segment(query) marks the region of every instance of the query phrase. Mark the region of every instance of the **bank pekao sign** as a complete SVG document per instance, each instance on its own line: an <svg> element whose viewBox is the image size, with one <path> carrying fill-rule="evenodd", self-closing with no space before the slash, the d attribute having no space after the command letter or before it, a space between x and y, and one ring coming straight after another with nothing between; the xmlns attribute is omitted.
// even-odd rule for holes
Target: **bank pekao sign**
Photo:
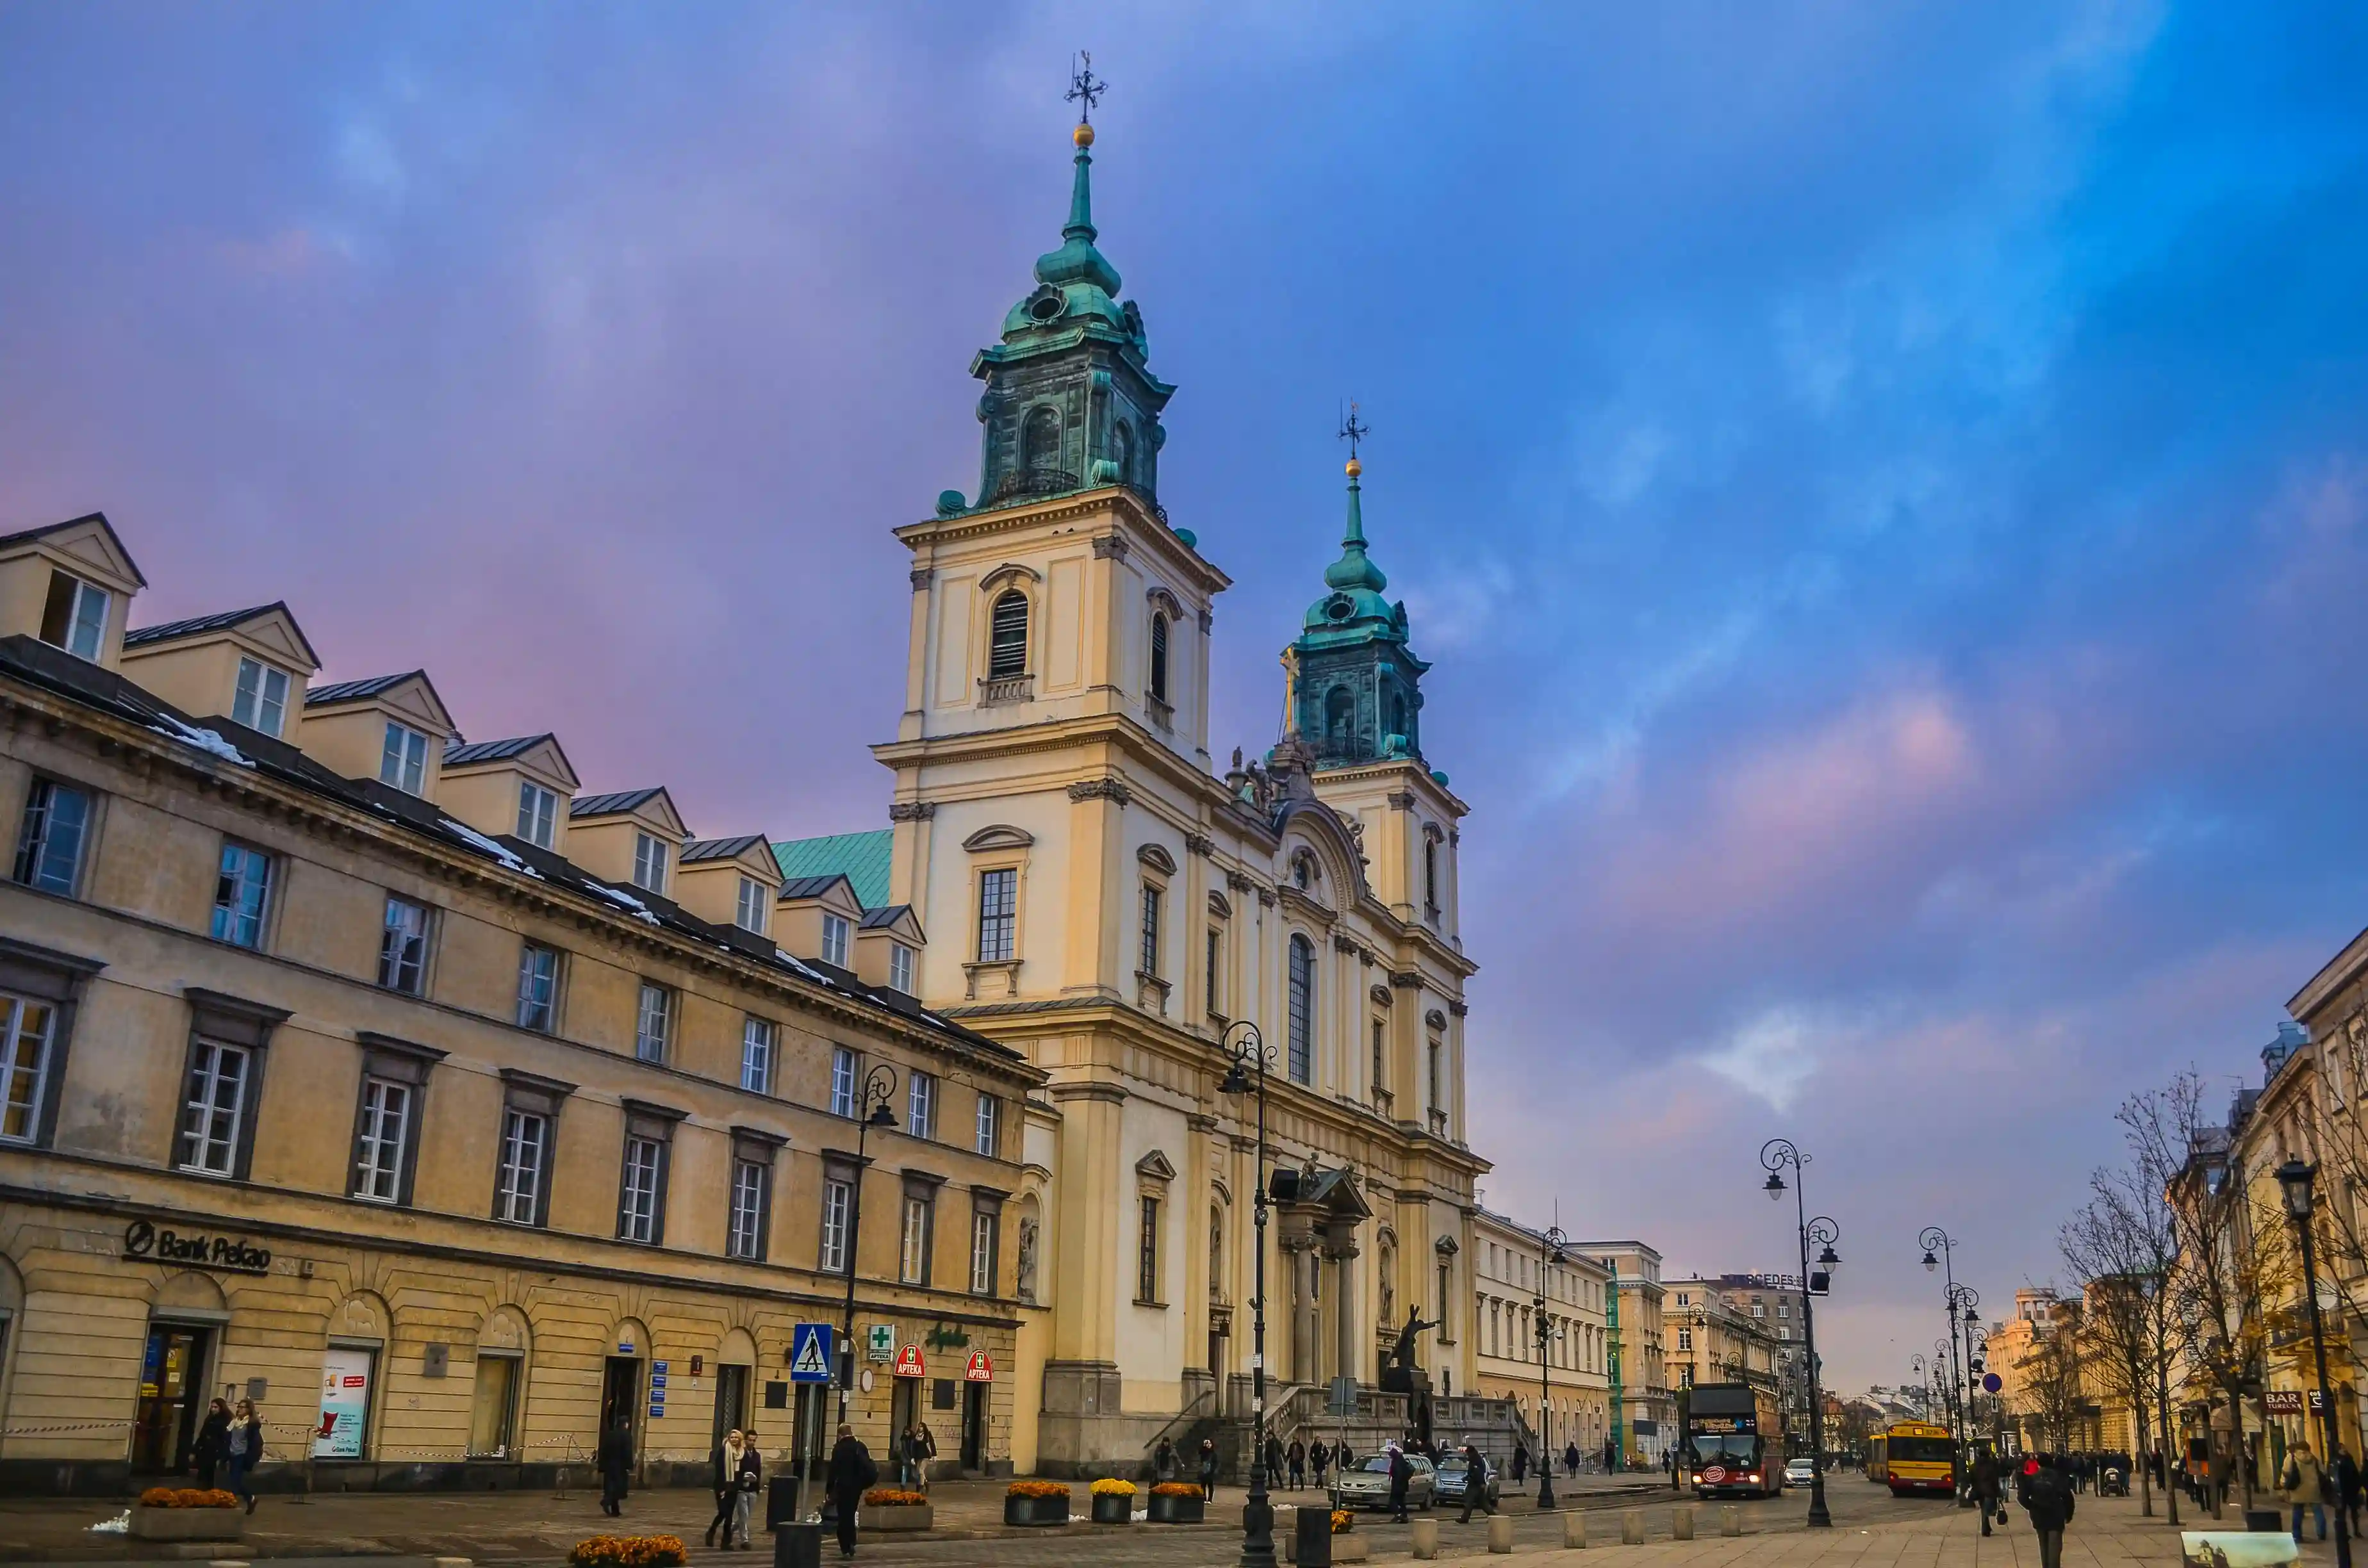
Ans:
<svg viewBox="0 0 2368 1568"><path fill-rule="evenodd" d="M123 1256L128 1259L255 1274L268 1273L272 1259L269 1250L235 1237L175 1230L141 1218L129 1223L122 1237Z"/></svg>

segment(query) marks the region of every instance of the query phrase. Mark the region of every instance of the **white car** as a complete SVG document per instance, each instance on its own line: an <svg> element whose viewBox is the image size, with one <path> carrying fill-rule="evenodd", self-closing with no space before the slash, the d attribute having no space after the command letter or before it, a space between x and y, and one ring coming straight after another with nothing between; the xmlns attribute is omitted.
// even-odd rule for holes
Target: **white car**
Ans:
<svg viewBox="0 0 2368 1568"><path fill-rule="evenodd" d="M1792 1458L1787 1462L1784 1473L1784 1483L1788 1486L1804 1486L1812 1484L1816 1477L1814 1461L1806 1456Z"/></svg>

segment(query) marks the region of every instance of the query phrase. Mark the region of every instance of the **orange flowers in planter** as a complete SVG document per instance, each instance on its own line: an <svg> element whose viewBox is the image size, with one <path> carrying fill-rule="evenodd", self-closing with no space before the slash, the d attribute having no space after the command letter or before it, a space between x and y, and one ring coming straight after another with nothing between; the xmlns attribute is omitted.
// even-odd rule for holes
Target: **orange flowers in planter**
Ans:
<svg viewBox="0 0 2368 1568"><path fill-rule="evenodd" d="M1070 1488L1064 1483L1039 1480L1022 1480L1010 1483L1006 1494L1015 1497L1037 1499L1066 1499L1070 1494Z"/></svg>
<svg viewBox="0 0 2368 1568"><path fill-rule="evenodd" d="M1201 1487L1195 1483L1174 1482L1155 1483L1150 1494L1155 1496L1199 1500L1203 1494Z"/></svg>
<svg viewBox="0 0 2368 1568"><path fill-rule="evenodd" d="M649 1536L596 1536L578 1542L568 1556L572 1568L681 1568L688 1561L688 1550L680 1538L668 1534Z"/></svg>
<svg viewBox="0 0 2368 1568"><path fill-rule="evenodd" d="M152 1487L142 1491L136 1501L142 1506L155 1508L233 1508L240 1506L238 1497L226 1490L183 1488Z"/></svg>
<svg viewBox="0 0 2368 1568"><path fill-rule="evenodd" d="M1356 1514L1350 1510L1336 1510L1331 1512L1331 1529L1334 1534L1349 1533L1352 1531L1356 1521Z"/></svg>
<svg viewBox="0 0 2368 1568"><path fill-rule="evenodd" d="M1132 1497L1137 1494L1137 1488L1133 1483L1122 1479L1107 1478L1094 1481L1088 1489L1094 1496L1114 1496Z"/></svg>
<svg viewBox="0 0 2368 1568"><path fill-rule="evenodd" d="M876 1487L863 1493L860 1501L863 1506L875 1507L928 1506L929 1500L927 1494L890 1487Z"/></svg>

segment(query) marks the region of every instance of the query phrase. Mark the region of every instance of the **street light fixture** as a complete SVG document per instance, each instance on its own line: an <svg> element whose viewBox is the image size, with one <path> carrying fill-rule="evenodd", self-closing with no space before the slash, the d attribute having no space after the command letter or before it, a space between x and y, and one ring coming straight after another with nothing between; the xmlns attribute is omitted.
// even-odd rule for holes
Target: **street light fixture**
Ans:
<svg viewBox="0 0 2368 1568"><path fill-rule="evenodd" d="M1553 1510L1556 1506L1553 1486L1553 1450L1550 1439L1550 1408L1549 1350L1555 1335L1548 1317L1546 1290L1551 1269L1566 1263L1567 1236L1558 1226L1551 1226L1540 1236L1542 1267L1532 1309L1539 1356L1541 1384L1541 1403L1539 1412L1540 1487L1536 1506L1541 1511ZM1466 1475L1465 1487L1475 1485L1475 1478Z"/></svg>
<svg viewBox="0 0 2368 1568"><path fill-rule="evenodd" d="M894 1131L898 1124L891 1108L896 1081L894 1072L886 1062L875 1063L864 1077L852 1108L858 1120L858 1143L844 1256L846 1280L838 1374L837 1425L847 1425L856 1366L853 1335L864 1178L869 1165L866 1150L870 1130ZM826 1492L824 1514L826 1520L835 1517L836 1504Z"/></svg>
<svg viewBox="0 0 2368 1568"><path fill-rule="evenodd" d="M1811 1219L1805 1215L1804 1166L1808 1160L1789 1139L1776 1138L1764 1144L1759 1158L1769 1176L1763 1187L1772 1200L1780 1200L1787 1187L1782 1171L1788 1166L1794 1173L1797 1229L1803 1292L1804 1353L1809 1377L1812 1486L1806 1522L1810 1528L1830 1528L1831 1520L1825 1495L1822 1432L1822 1398L1819 1384L1819 1362L1815 1345L1812 1304L1817 1281L1810 1267L1810 1246L1814 1242L1824 1247L1817 1259L1829 1288L1831 1272L1840 1263L1833 1245L1839 1234L1838 1224L1827 1216Z"/></svg>
<svg viewBox="0 0 2368 1568"><path fill-rule="evenodd" d="M1253 1210L1256 1237L1254 1267L1252 1382L1254 1431L1250 1483L1244 1507L1244 1540L1239 1561L1243 1568L1273 1568L1276 1559L1272 1536L1273 1513L1267 1487L1264 1344L1265 1271L1268 1211L1266 1167L1267 1082L1269 1069L1279 1060L1252 1020L1243 1020L1231 1027L1220 1040L1231 1061L1219 1088L1225 1095L1255 1094L1257 1107Z"/></svg>
<svg viewBox="0 0 2368 1568"><path fill-rule="evenodd" d="M2322 1463L2331 1469L2337 1450L2335 1407L2328 1374L2323 1323L2317 1287L2313 1217L2317 1165L2291 1156L2273 1172L2283 1192L2286 1212L2294 1222L2300 1241L2318 1384ZM2351 1568L2351 1552L2343 1504L2340 1499L2336 1506L2336 1552L2339 1568ZM2299 1533L2299 1510L2295 1530Z"/></svg>

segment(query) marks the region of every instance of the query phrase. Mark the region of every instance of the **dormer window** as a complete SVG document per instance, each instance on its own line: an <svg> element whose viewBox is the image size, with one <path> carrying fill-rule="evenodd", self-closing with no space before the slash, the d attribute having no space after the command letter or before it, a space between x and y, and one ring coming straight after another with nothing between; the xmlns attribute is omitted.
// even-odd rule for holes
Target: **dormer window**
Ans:
<svg viewBox="0 0 2368 1568"><path fill-rule="evenodd" d="M1026 674L1028 640L1029 604L1026 595L1015 587L996 597L991 613L988 679L1002 679Z"/></svg>
<svg viewBox="0 0 2368 1568"><path fill-rule="evenodd" d="M53 572L44 608L40 639L90 662L97 662L104 648L111 596L105 590L63 572Z"/></svg>
<svg viewBox="0 0 2368 1568"><path fill-rule="evenodd" d="M851 923L843 916L825 913L822 918L822 960L843 969L848 967L851 930Z"/></svg>
<svg viewBox="0 0 2368 1568"><path fill-rule="evenodd" d="M417 796L424 791L428 743L426 734L391 720L386 722L379 780L385 784Z"/></svg>
<svg viewBox="0 0 2368 1568"><path fill-rule="evenodd" d="M771 899L770 890L755 879L743 875L738 881L735 922L741 928L761 935L766 931L768 914Z"/></svg>
<svg viewBox="0 0 2368 1568"><path fill-rule="evenodd" d="M554 792L529 780L521 779L519 785L517 837L548 850L553 846L559 799Z"/></svg>
<svg viewBox="0 0 2368 1568"><path fill-rule="evenodd" d="M1150 665L1149 696L1160 702L1169 702L1168 655L1168 622L1165 613L1155 613L1152 618L1150 631Z"/></svg>
<svg viewBox="0 0 2368 1568"><path fill-rule="evenodd" d="M664 895L668 869L668 851L664 842L645 833L636 833L632 881L636 885L648 892Z"/></svg>
<svg viewBox="0 0 2368 1568"><path fill-rule="evenodd" d="M257 732L277 738L283 736L286 706L290 682L287 672L248 657L240 657L232 718L237 722Z"/></svg>

